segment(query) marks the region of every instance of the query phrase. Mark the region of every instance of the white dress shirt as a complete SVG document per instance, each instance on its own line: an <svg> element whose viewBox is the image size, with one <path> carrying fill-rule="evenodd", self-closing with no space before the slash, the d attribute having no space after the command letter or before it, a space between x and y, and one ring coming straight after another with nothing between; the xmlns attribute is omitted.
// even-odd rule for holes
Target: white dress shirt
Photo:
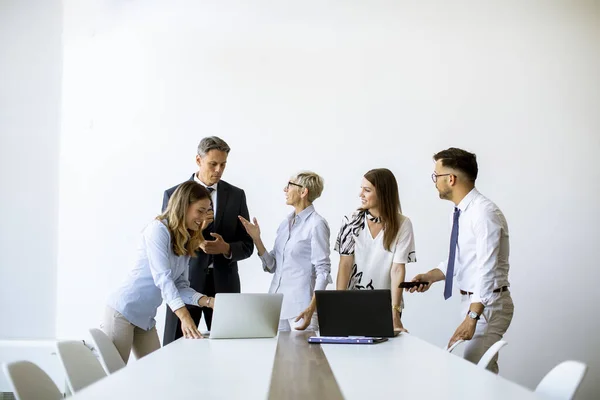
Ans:
<svg viewBox="0 0 600 400"><path fill-rule="evenodd" d="M507 222L501 210L492 202L473 188L457 206L461 210L459 221L458 239L454 269L454 276L459 289L474 293L470 298L471 303L481 303L486 306L499 296L494 296L493 290L509 285L508 277L509 269L509 235ZM447 271L447 260L439 264L439 270Z"/></svg>
<svg viewBox="0 0 600 400"><path fill-rule="evenodd" d="M218 182L210 186L205 185L197 176L198 175L194 174L194 180L195 182L200 184L206 188L211 188L213 189L211 193L210 192L212 205L213 213L213 218L216 218L217 208L217 192ZM225 258L230 259L231 258L231 254L227 255L224 255ZM210 268L214 268L214 262L207 267Z"/></svg>
<svg viewBox="0 0 600 400"><path fill-rule="evenodd" d="M290 214L281 224L278 228L274 246L272 251L263 253L260 257L263 263L263 270L274 274L270 288L268 293L283 293L284 296L280 319L289 319L297 316L309 306L314 290L324 290L332 280L330 274L331 268L330 257L330 230L326 220L315 211L314 206L310 205L295 217L295 213Z"/></svg>
<svg viewBox="0 0 600 400"><path fill-rule="evenodd" d="M191 288L188 279L188 268L189 256L178 256L174 253L169 230L162 221L154 220L144 229L137 253L137 261L123 285L111 295L108 301L108 305L120 313L132 324L146 330L151 329L155 324L155 317L157 309L164 299L173 312L186 304L198 305L198 300L204 296Z"/></svg>
<svg viewBox="0 0 600 400"><path fill-rule="evenodd" d="M199 179L198 178L196 174L194 174L194 180L195 182L200 184L206 188L210 188L214 189L211 194L211 198L213 211L216 218L217 206L217 192L218 182L212 185L213 186L208 186L205 184Z"/></svg>

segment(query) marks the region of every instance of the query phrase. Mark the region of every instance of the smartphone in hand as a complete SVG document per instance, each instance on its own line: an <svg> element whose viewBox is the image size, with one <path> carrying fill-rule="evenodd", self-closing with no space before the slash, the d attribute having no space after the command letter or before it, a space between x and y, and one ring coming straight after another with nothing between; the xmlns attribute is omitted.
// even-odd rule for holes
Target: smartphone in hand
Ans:
<svg viewBox="0 0 600 400"><path fill-rule="evenodd" d="M425 286L429 284L429 282L401 282L399 286L399 288L407 288L418 287L419 285L423 285Z"/></svg>

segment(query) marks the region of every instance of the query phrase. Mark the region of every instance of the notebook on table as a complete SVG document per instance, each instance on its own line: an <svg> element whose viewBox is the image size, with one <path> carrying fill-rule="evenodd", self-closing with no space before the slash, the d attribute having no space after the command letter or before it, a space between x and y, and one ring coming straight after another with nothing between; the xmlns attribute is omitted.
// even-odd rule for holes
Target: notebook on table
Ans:
<svg viewBox="0 0 600 400"><path fill-rule="evenodd" d="M382 337L344 337L322 336L311 336L308 340L309 343L322 343L345 344L375 344L387 341L389 339Z"/></svg>

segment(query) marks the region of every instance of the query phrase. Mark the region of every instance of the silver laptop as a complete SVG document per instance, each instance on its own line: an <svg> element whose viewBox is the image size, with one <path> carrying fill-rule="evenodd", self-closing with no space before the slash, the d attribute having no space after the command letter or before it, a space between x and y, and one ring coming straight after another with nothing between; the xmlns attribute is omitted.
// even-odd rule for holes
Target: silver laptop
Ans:
<svg viewBox="0 0 600 400"><path fill-rule="evenodd" d="M215 297L215 305L209 337L213 339L244 338L264 338L275 337L277 334L283 297L282 293L269 294L228 293L218 293Z"/></svg>

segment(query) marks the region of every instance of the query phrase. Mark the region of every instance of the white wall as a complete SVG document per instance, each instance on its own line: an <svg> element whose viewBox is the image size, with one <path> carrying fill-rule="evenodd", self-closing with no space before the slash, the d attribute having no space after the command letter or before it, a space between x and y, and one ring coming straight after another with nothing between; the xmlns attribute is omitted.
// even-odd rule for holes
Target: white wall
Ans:
<svg viewBox="0 0 600 400"><path fill-rule="evenodd" d="M105 298L131 267L139 232L159 210L164 189L188 178L194 170L195 146L204 135L219 135L233 148L225 180L246 189L251 215L259 217L267 244L272 242L277 224L288 213L281 189L291 174L301 169L313 169L326 179L325 192L315 205L336 233L342 216L357 207L360 178L370 168L389 167L398 178L404 212L414 221L419 262L408 269L408 276L433 267L446 256L449 237L448 216L452 205L439 200L430 178L433 152L453 145L477 152L481 170L478 187L502 208L511 228L511 280L516 313L501 360L502 376L533 388L547 370L563 359L580 359L590 364L591 370L580 397L589 398L600 392L598 318L590 311L600 299L595 284L600 277L594 260L600 213L595 205L600 187L595 157L600 147L600 103L599 10L596 2L574 1L528 3L517 1L491 3L350 1L289 3L259 2L130 1L86 3L66 0L61 160L58 316L58 336L78 336L101 319ZM444 346L458 323L458 297L444 303L441 285L425 295L407 295L404 324L411 332L439 346ZM240 265L244 292L266 292L270 277L262 272L256 255Z"/></svg>
<svg viewBox="0 0 600 400"><path fill-rule="evenodd" d="M42 1L0 0L0 185L1 189L0 206L3 216L0 226L0 339L12 339L53 338L55 334L56 300L56 269L58 225L58 189L62 48L62 9L60 0Z"/></svg>

